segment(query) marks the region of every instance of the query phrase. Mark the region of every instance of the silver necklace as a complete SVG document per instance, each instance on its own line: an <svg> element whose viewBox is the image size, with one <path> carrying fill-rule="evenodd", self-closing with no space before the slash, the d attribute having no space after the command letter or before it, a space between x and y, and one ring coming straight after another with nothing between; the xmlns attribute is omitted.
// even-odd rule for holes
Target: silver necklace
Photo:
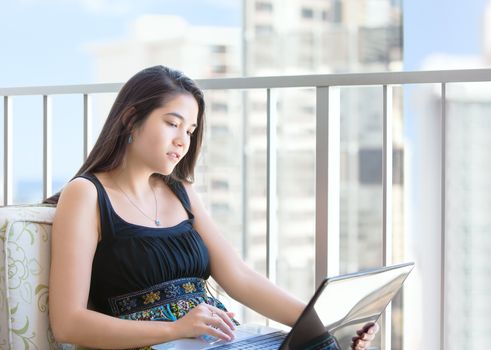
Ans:
<svg viewBox="0 0 491 350"><path fill-rule="evenodd" d="M146 217L155 223L156 226L160 226L160 221L158 217L157 216L158 210L158 206L156 197L154 189L151 187L152 192L153 192L155 203L155 219L154 219L150 217L137 206L121 188L116 182L115 183L118 188L125 196L132 205L137 209Z"/></svg>

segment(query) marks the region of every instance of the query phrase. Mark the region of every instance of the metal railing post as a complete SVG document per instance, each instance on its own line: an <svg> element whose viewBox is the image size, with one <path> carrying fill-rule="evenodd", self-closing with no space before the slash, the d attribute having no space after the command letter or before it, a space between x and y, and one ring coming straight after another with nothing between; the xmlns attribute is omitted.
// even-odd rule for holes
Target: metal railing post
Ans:
<svg viewBox="0 0 491 350"><path fill-rule="evenodd" d="M3 204L4 206L12 204L12 191L13 193L12 186L13 180L12 176L13 172L13 156L12 158L13 150L13 124L12 126L13 120L12 116L13 106L13 102L12 97L8 96L4 96L4 170L3 168L4 193Z"/></svg>
<svg viewBox="0 0 491 350"><path fill-rule="evenodd" d="M328 263L327 259L328 253L328 150L328 140L327 136L329 131L328 126L329 94L329 87L318 87L316 90L316 178L315 191L316 207L315 211L316 215L315 222L315 283L317 288L328 273Z"/></svg>
<svg viewBox="0 0 491 350"><path fill-rule="evenodd" d="M383 129L382 170L383 202L383 235L382 239L383 251L382 261L384 266L392 264L392 184L393 157L392 120L392 86L383 85ZM392 309L390 303L383 314L381 331L382 349L391 349L391 333Z"/></svg>
<svg viewBox="0 0 491 350"><path fill-rule="evenodd" d="M340 93L339 88L327 87L317 87L316 92L316 169L315 192L316 201L315 236L315 282L317 287L326 276L339 274L339 196L340 164Z"/></svg>
<svg viewBox="0 0 491 350"><path fill-rule="evenodd" d="M446 199L445 195L446 183L446 120L447 116L446 109L447 111L446 102L446 83L441 83L441 124L440 128L441 132L441 181L441 234L441 245L440 249L441 253L441 271L440 276L441 280L440 291L440 346L441 350L446 349L445 342L445 273L446 271L445 266L446 254L445 256L446 240L445 234L446 222Z"/></svg>
<svg viewBox="0 0 491 350"><path fill-rule="evenodd" d="M267 253L266 251L267 276L271 281L276 282L277 278L278 240L277 217L277 129L277 91L271 89L267 89L267 165L266 169L267 173L267 224L266 239Z"/></svg>
<svg viewBox="0 0 491 350"><path fill-rule="evenodd" d="M83 142L83 160L86 160L89 154L91 149L92 135L92 115L91 110L92 106L91 104L92 100L90 94L83 94L83 123L84 127Z"/></svg>
<svg viewBox="0 0 491 350"><path fill-rule="evenodd" d="M43 199L48 197L52 195L52 122L51 97L45 94L43 97Z"/></svg>

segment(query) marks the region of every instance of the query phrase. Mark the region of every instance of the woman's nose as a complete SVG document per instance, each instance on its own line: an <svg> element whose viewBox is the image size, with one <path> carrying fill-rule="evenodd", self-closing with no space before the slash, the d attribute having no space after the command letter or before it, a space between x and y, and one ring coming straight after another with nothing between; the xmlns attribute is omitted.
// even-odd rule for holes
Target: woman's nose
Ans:
<svg viewBox="0 0 491 350"><path fill-rule="evenodd" d="M176 146L183 147L185 143L185 137L186 133L184 132L179 132L174 139L174 143Z"/></svg>
<svg viewBox="0 0 491 350"><path fill-rule="evenodd" d="M182 140L183 139L178 138L175 138L174 140L174 144L179 147L182 147L184 144Z"/></svg>

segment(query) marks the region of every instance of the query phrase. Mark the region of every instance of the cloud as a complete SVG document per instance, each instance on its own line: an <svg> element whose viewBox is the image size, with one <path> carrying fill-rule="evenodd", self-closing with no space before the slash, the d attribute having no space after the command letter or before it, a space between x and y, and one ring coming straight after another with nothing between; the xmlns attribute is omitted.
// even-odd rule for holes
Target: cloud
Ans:
<svg viewBox="0 0 491 350"><path fill-rule="evenodd" d="M209 4L214 7L220 7L226 9L241 9L242 7L242 1L244 0L206 0L205 2Z"/></svg>
<svg viewBox="0 0 491 350"><path fill-rule="evenodd" d="M130 13L133 9L136 2L128 0L78 0L81 6L89 12L97 14L109 14L118 15ZM141 0L139 3L141 4Z"/></svg>
<svg viewBox="0 0 491 350"><path fill-rule="evenodd" d="M84 8L93 13L102 14L126 14L144 8L148 5L155 5L159 4L165 7L167 0L141 0L137 1L131 0L78 0ZM217 9L220 8L226 10L237 9L239 11L242 5L242 0L194 0L192 1L186 0L190 3L194 3L198 4L201 2L208 5L209 7ZM180 1L171 0L171 2L179 3Z"/></svg>
<svg viewBox="0 0 491 350"><path fill-rule="evenodd" d="M35 5L42 5L47 7L52 6L57 6L78 7L87 12L102 15L117 15L126 14L143 7L145 4L157 2L157 0L141 0L137 1L125 0L18 0L18 3L23 6L29 7Z"/></svg>
<svg viewBox="0 0 491 350"><path fill-rule="evenodd" d="M17 0L17 3L28 8L34 6L52 7L57 6L63 7L78 8L85 12L96 15L117 16L132 14L137 14L155 7L160 8L165 11L167 8L174 9L178 8L185 9L193 8L204 9L214 12L230 12L241 11L243 0L147 0L54 0Z"/></svg>

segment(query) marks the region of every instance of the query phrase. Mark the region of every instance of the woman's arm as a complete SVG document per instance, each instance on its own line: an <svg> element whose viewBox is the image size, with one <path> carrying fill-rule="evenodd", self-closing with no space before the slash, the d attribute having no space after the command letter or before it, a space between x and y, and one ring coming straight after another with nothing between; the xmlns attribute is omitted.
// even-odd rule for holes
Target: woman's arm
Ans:
<svg viewBox="0 0 491 350"><path fill-rule="evenodd" d="M289 326L293 325L299 317L306 305L302 302L275 285L265 277L252 270L248 265L244 263L221 234L204 207L199 197L191 185L184 184L191 201L192 209L195 219L195 227L205 242L209 250L212 275L215 279L231 297L269 318ZM367 324L363 329L359 330L353 340L352 348L362 350L369 346L378 330L378 325Z"/></svg>
<svg viewBox="0 0 491 350"><path fill-rule="evenodd" d="M195 217L195 226L208 248L210 257L211 271L214 278L231 297L267 317L291 327L298 318L305 307L304 303L275 285L265 277L253 270L246 264L242 260L223 236L207 212L199 197L191 185L184 184L190 199L193 213Z"/></svg>
<svg viewBox="0 0 491 350"><path fill-rule="evenodd" d="M49 287L49 314L52 330L57 341L98 348L131 348L154 344L174 339L180 336L176 331L174 323L169 323L150 321L135 321L123 320L96 312L87 309L91 275L92 263L99 236L98 232L99 218L97 200L97 192L92 183L82 178L77 178L70 182L63 191L59 200L52 228L51 265Z"/></svg>

